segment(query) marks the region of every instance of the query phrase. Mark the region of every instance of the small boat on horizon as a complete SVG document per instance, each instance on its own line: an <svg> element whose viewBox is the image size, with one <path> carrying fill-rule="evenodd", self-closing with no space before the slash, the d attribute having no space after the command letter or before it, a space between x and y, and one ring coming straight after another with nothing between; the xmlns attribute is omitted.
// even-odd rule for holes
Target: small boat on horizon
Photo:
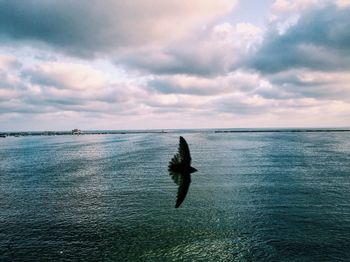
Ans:
<svg viewBox="0 0 350 262"><path fill-rule="evenodd" d="M76 128L71 131L72 135L81 135L82 133L83 132L79 129Z"/></svg>

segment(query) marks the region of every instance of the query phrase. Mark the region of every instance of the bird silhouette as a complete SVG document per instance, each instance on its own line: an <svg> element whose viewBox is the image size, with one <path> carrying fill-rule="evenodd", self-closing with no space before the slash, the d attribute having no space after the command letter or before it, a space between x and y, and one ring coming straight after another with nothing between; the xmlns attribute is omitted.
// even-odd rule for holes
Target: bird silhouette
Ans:
<svg viewBox="0 0 350 262"><path fill-rule="evenodd" d="M187 142L181 135L180 137L178 153L170 160L168 168L169 174L173 180L178 186L178 190L176 203L175 208L177 208L181 205L185 198L187 194L191 181L191 173L198 171L191 166L191 157L189 148Z"/></svg>

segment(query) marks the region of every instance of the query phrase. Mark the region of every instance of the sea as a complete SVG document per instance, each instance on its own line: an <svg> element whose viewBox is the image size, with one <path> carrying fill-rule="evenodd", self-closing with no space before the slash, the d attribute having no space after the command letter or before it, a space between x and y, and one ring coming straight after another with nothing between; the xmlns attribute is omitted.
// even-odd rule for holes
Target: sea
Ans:
<svg viewBox="0 0 350 262"><path fill-rule="evenodd" d="M228 130L217 132L213 130L172 130L164 132L133 132L74 135L46 135L10 136L0 139L0 261L350 261L350 132L333 130ZM168 174L168 163L178 149L179 136L183 136L188 142L192 157L192 164L198 171L192 175L192 182L187 196L180 208L174 209L178 187Z"/></svg>

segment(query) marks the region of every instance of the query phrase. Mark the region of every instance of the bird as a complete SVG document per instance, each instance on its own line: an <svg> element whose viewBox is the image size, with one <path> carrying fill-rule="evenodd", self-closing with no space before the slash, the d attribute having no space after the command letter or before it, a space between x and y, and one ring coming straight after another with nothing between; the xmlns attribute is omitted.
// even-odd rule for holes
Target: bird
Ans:
<svg viewBox="0 0 350 262"><path fill-rule="evenodd" d="M198 170L191 166L191 157L189 148L187 143L185 139L180 135L179 142L179 146L178 153L174 155L174 156L169 163L168 168L169 174L173 180L178 186L177 198L175 208L180 207L186 196L191 182L191 173L197 172Z"/></svg>

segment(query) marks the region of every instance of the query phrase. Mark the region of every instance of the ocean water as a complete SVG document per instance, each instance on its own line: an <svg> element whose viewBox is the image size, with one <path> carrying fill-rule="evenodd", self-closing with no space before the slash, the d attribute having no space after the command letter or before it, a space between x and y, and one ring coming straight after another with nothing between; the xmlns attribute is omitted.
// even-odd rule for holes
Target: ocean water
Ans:
<svg viewBox="0 0 350 262"><path fill-rule="evenodd" d="M24 137L10 137L0 140L0 261L350 261L350 132L293 133L289 132L271 133L234 133L190 132L183 131L163 134L132 134ZM200 170L192 175L192 183L186 199L179 210L174 208L177 189L167 172L168 162L177 151L179 135L184 136L190 146L194 167Z"/></svg>

